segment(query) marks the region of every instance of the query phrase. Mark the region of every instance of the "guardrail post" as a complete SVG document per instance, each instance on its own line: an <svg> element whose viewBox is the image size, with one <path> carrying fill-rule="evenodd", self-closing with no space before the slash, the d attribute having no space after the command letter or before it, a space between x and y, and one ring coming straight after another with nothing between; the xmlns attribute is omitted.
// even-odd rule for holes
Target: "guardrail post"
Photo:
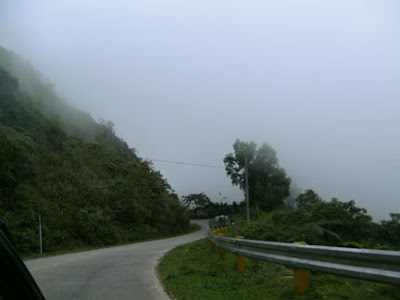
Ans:
<svg viewBox="0 0 400 300"><path fill-rule="evenodd" d="M212 238L208 238L209 243L211 247L213 247L213 243L211 239ZM211 233L214 232L210 229L209 230Z"/></svg>
<svg viewBox="0 0 400 300"><path fill-rule="evenodd" d="M218 247L219 255L220 258L223 259L225 258L225 249L221 248L223 247ZM224 234L223 233L219 233L218 236L224 237Z"/></svg>
<svg viewBox="0 0 400 300"><path fill-rule="evenodd" d="M217 248L216 243L212 242L212 247L215 249L213 250L217 250ZM214 229L213 228L212 232L215 236L217 233L218 232Z"/></svg>
<svg viewBox="0 0 400 300"><path fill-rule="evenodd" d="M309 279L310 271L305 269L294 269L294 291L296 295L301 295L307 292L310 288L310 281ZM306 244L308 243L304 242L295 242L295 244L307 245Z"/></svg>
<svg viewBox="0 0 400 300"><path fill-rule="evenodd" d="M236 239L224 238L222 233L217 236L209 232L208 236L222 259L226 256L223 248L238 254L264 261L270 261L274 263L279 263L290 266L294 269L294 294L301 295L307 292L310 288L310 270L315 270L326 273L340 275L384 283L396 284L400 284L400 251L387 251L381 250L363 249L323 246L309 246L304 242L298 242L293 244L251 240L241 241L238 236ZM242 269L240 256L237 256L237 270ZM264 254L274 254L272 255L262 255Z"/></svg>
<svg viewBox="0 0 400 300"><path fill-rule="evenodd" d="M245 257L240 255L236 254L236 258L237 270L244 270L245 268ZM236 236L236 239L244 239L244 236Z"/></svg>

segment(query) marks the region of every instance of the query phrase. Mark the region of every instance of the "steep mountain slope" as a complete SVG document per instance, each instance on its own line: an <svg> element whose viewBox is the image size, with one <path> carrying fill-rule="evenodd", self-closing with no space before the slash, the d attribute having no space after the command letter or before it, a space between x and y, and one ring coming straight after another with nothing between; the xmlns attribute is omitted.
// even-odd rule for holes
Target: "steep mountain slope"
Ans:
<svg viewBox="0 0 400 300"><path fill-rule="evenodd" d="M89 245L104 245L174 234L189 229L189 219L184 208L180 204L177 197L159 172L155 171L148 163L138 158L125 142L115 136L111 126L94 122L89 115L72 108L59 99L33 68L22 61L14 54L0 47L0 217L6 221L19 251L24 252L36 252L38 248L38 215L41 214L43 225L43 245L45 251Z"/></svg>
<svg viewBox="0 0 400 300"><path fill-rule="evenodd" d="M33 98L41 112L49 116L58 118L68 131L86 140L93 140L95 136L99 134L100 128L98 124L93 120L89 114L73 108L57 96L50 81L46 79L37 71L33 68L31 64L15 53L7 50L0 46L0 68L5 70L18 80L19 88L24 92L28 94Z"/></svg>

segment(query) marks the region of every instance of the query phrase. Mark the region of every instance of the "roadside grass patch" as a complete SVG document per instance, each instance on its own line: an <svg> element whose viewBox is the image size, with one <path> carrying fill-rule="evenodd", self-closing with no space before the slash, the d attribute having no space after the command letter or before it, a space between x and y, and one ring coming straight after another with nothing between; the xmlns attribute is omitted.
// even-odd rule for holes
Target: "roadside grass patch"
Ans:
<svg viewBox="0 0 400 300"><path fill-rule="evenodd" d="M172 298L180 300L187 299L199 300L208 299L227 299L231 300L242 299L371 299L400 299L400 288L395 286L312 272L310 276L311 288L309 292L301 296L295 296L293 292L293 271L285 266L248 259L246 259L246 269L242 271L236 271L236 260L235 255L227 252L225 259L220 259L216 250L212 248L206 238L192 243L178 247L168 252L158 266L160 277L167 292Z"/></svg>

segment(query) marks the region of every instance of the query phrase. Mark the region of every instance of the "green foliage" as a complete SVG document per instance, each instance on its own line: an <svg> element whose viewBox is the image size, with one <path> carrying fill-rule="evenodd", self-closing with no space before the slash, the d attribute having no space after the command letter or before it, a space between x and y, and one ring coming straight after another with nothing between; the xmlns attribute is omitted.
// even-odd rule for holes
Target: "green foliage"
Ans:
<svg viewBox="0 0 400 300"><path fill-rule="evenodd" d="M263 211L270 211L284 206L284 199L289 195L290 179L286 174L285 170L279 167L278 160L276 156L276 151L266 143L257 149L256 143L252 142L247 143L237 139L233 146L234 152L225 156L224 161L227 174L231 179L234 185L238 185L243 190L245 190L245 161L247 158L249 178L249 191L250 205L258 208Z"/></svg>
<svg viewBox="0 0 400 300"><path fill-rule="evenodd" d="M209 197L203 192L203 193L194 194L190 194L186 196L183 196L182 199L183 204L185 205L187 209L200 208L204 208L211 203L211 201Z"/></svg>
<svg viewBox="0 0 400 300"><path fill-rule="evenodd" d="M386 242L390 243L394 246L396 250L400 250L400 214L396 213L392 213L390 214L391 220L387 221L381 221L381 234Z"/></svg>
<svg viewBox="0 0 400 300"><path fill-rule="evenodd" d="M298 196L295 201L296 201L297 207L301 209L307 209L311 208L315 205L322 203L322 199L312 190L307 190L306 192L299 195Z"/></svg>
<svg viewBox="0 0 400 300"><path fill-rule="evenodd" d="M243 220L239 220L229 233L231 236L238 235L243 235L250 239L284 242L289 242L304 241L310 244L340 246L362 248L362 247L375 248L381 248L385 245L390 245L389 240L384 238L381 232L381 227L377 224L373 222L371 217L367 213L365 209L356 207L354 201L342 202L335 198L328 202L324 201L313 190L309 190L299 195L296 199L296 208L292 209L279 209L267 214L263 214L258 220L248 223Z"/></svg>
<svg viewBox="0 0 400 300"><path fill-rule="evenodd" d="M115 136L111 122L96 123L84 117L88 126L81 128L82 122L75 123L71 121L82 117L82 113L70 108L55 96L51 88L42 81L29 65L27 73L23 73L23 64L13 56L7 58L4 49L0 48L0 66L10 62L8 68L18 75L25 74L23 81L26 93L21 91L17 80L0 68L0 217L6 221L17 248L21 253L38 252L38 214L42 216L43 246L45 251L91 246L98 246L172 235L187 231L190 227L188 214L176 195L159 172L155 171L148 162L142 161L122 140Z"/></svg>
<svg viewBox="0 0 400 300"><path fill-rule="evenodd" d="M222 215L227 215L236 214L239 212L239 208L238 204L234 201L231 205L227 203L227 198L220 195L223 198L218 202L212 202L208 196L204 193L195 193L182 197L181 201L193 219L194 218L207 219Z"/></svg>

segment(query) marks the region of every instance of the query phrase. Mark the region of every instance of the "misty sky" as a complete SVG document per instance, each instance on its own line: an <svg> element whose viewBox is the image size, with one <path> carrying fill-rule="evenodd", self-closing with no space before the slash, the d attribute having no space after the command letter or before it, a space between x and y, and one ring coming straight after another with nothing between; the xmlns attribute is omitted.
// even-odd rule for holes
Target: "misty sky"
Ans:
<svg viewBox="0 0 400 300"><path fill-rule="evenodd" d="M355 200L358 206L365 207L376 220L388 218L388 212L399 212L400 150L400 2L396 0L272 1L233 0L209 1L148 0L144 1L0 0L0 44L24 56L46 77L53 82L59 95L72 105L90 113L94 118L114 121L117 134L138 151L140 157L212 165L223 167L222 158L229 153L236 138L261 144L265 141L277 150L280 163L301 189L312 188L326 200L336 196L343 201ZM220 200L219 192L230 201L242 201L242 193L232 186L223 169L188 166L154 162L155 168L161 171L179 195L205 191L214 200Z"/></svg>

